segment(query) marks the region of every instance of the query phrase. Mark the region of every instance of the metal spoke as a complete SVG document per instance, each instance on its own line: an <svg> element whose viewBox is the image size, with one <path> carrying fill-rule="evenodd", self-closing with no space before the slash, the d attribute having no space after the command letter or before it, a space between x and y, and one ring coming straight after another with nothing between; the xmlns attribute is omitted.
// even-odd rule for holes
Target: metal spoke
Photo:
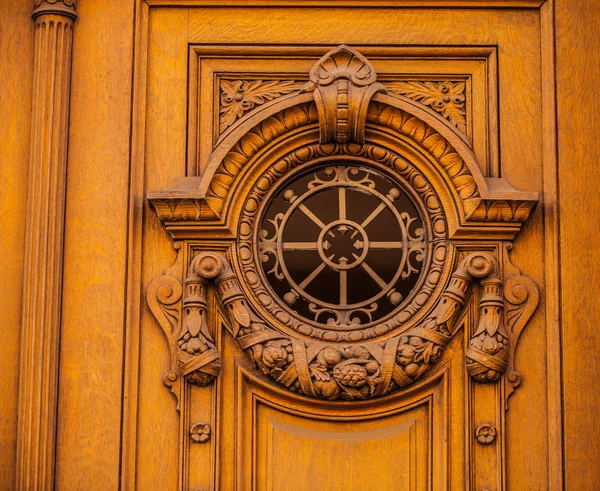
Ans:
<svg viewBox="0 0 600 491"><path fill-rule="evenodd" d="M317 250L318 246L317 242L284 242L282 245L283 250Z"/></svg>
<svg viewBox="0 0 600 491"><path fill-rule="evenodd" d="M363 229L369 224L385 209L386 205L385 203L380 203L374 211L360 224ZM355 231L352 236L353 238L358 232L359 231Z"/></svg>
<svg viewBox="0 0 600 491"><path fill-rule="evenodd" d="M326 264L325 263L321 263L303 282L299 285L300 289L305 289L315 278L326 266Z"/></svg>
<svg viewBox="0 0 600 491"><path fill-rule="evenodd" d="M347 305L347 271L345 270L340 270L340 305L343 306Z"/></svg>
<svg viewBox="0 0 600 491"><path fill-rule="evenodd" d="M382 289L386 287L387 285L385 281L365 262L364 261L361 265L363 268L373 279Z"/></svg>
<svg viewBox="0 0 600 491"><path fill-rule="evenodd" d="M325 228L326 225L311 211L303 204L299 204L298 207L301 211L317 225L322 229Z"/></svg>
<svg viewBox="0 0 600 491"><path fill-rule="evenodd" d="M346 188L342 186L343 187L339 187L339 219L341 220L345 220L346 218Z"/></svg>
<svg viewBox="0 0 600 491"><path fill-rule="evenodd" d="M403 243L398 241L398 242L375 241L374 242L370 242L369 245L370 249L399 249L403 248Z"/></svg>

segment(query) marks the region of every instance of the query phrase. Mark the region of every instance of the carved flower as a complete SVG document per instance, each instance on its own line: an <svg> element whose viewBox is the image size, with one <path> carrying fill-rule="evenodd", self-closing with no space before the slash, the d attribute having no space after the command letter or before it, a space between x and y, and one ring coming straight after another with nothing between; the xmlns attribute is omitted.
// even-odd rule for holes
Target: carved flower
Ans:
<svg viewBox="0 0 600 491"><path fill-rule="evenodd" d="M204 443L208 441L210 437L211 431L210 425L203 423L195 423L190 429L190 434L191 440L195 443Z"/></svg>
<svg viewBox="0 0 600 491"><path fill-rule="evenodd" d="M483 423L478 425L474 432L478 442L484 445L488 445L492 443L495 439L497 434L496 428L490 423Z"/></svg>

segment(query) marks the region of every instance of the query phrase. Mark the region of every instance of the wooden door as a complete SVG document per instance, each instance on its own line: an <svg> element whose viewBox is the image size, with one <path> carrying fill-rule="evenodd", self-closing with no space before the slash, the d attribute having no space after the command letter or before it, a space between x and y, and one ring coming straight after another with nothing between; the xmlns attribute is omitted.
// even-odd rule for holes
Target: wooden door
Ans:
<svg viewBox="0 0 600 491"><path fill-rule="evenodd" d="M159 427L169 442L160 462L169 462L183 489L390 489L503 489L508 470L507 449L524 444L508 414L509 398L524 376L532 388L543 371L534 357L515 355L519 336L537 307L543 266L536 259L544 238L538 233L541 150L542 120L539 37L539 14L534 12L460 11L349 9L269 9L262 11L204 8L149 10L147 57L140 68L147 79L144 103L137 117L145 121L143 157L148 203L143 224L141 270L150 310L142 309L138 422L138 486L145 488L164 479L144 430ZM542 311L531 319L531 342L538 343L544 316ZM543 401L528 400L529 411L544 413ZM520 116L508 122L500 117L514 109ZM157 383L162 374L172 396ZM514 395L516 408L527 395ZM521 64L533 69L515 74Z"/></svg>
<svg viewBox="0 0 600 491"><path fill-rule="evenodd" d="M551 0L376 0L372 1L148 0L108 4L94 0L36 0L31 32L32 90L31 134L30 172L16 187L28 188L29 202L11 216L11 272L4 288L23 288L21 315L11 303L7 325L14 325L1 348L15 367L21 349L19 392L0 406L15 409L3 427L12 435L0 484L8 489L313 490L411 490L594 489L597 421L583 412L581 401L595 402L594 355L583 357L595 335L593 301L583 302L586 287L574 286L580 273L591 291L597 275L566 254L570 248L591 256L597 226L573 226L585 215L571 159L598 173L571 144L590 130L571 115L571 74L565 53L575 44L569 7ZM555 27L562 31L561 65L555 61ZM585 204L598 197L588 189ZM556 97L555 78L563 85Z"/></svg>

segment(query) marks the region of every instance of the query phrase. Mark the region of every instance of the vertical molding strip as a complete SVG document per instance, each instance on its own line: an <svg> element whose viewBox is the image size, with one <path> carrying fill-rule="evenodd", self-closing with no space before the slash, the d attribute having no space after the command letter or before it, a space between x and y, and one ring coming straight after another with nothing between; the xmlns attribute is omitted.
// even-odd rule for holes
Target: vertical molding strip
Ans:
<svg viewBox="0 0 600 491"><path fill-rule="evenodd" d="M565 489L564 470L562 375L562 341L561 286L562 282L560 264L561 251L560 244L560 230L559 195L557 114L555 32L555 9L554 0L547 0L540 9L541 35L540 41L542 60L542 121L543 127L542 199L544 214L544 225L545 284L546 294L545 298L547 343L546 361L547 365L548 437L548 491L561 491Z"/></svg>
<svg viewBox="0 0 600 491"><path fill-rule="evenodd" d="M59 343L60 334L64 228L69 105L73 28L76 17L76 0L36 0L32 17L35 23L34 80L32 98L32 118L28 186L22 316L17 457L17 490L53 489L54 481Z"/></svg>

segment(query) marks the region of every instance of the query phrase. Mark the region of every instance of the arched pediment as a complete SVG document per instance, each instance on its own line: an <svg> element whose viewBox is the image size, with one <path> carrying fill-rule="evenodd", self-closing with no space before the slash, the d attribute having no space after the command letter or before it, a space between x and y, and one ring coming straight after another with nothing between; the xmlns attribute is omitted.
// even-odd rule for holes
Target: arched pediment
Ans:
<svg viewBox="0 0 600 491"><path fill-rule="evenodd" d="M403 96L387 93L382 85L376 82L376 75L370 63L359 53L344 45L327 53L311 70L311 80L303 89L263 105L248 114L223 134L211 155L200 178L185 178L172 189L150 193L149 200L170 232L178 234L178 223L199 221L223 225L234 231L242 197L237 191L245 179L285 156L314 145L327 149L337 144L337 151L357 154L365 144L375 144L379 149L375 153L382 156L386 152L412 160L438 190L449 225L450 238L468 237L485 230L491 237L512 239L537 202L539 194L519 191L511 187L505 179L485 177L465 135L437 113Z"/></svg>

